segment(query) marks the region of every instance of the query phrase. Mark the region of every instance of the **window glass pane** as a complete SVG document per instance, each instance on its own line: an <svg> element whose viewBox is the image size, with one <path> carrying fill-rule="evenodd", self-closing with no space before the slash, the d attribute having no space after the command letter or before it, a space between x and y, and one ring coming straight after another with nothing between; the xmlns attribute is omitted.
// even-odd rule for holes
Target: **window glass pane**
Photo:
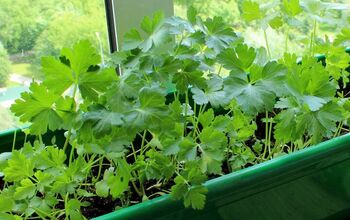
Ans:
<svg viewBox="0 0 350 220"><path fill-rule="evenodd" d="M317 36L323 36L322 40L328 39L333 40L336 34L343 28L349 26L350 22L350 0L299 0L302 7L302 13L300 13L293 19L290 17L288 21L289 25L284 25L281 27L273 29L270 24L265 24L267 27L266 31L270 46L272 57L275 58L280 57L286 50L299 55L308 50L310 33L313 29L315 20L317 20L317 25L316 30ZM244 2L254 2L259 4L263 8L269 8L268 13L261 18L267 20L270 18L282 16L285 23L287 15L283 10L282 1L264 0L253 0L249 1L241 0L174 0L175 8L175 14L186 19L186 14L187 10L190 6L194 7L202 18L221 16L227 23L232 24L234 31L244 37L246 43L255 47L265 47L266 43L264 37L263 26L263 22L259 22L253 21L248 24L243 20L241 14L244 10L242 6ZM270 23L278 24L280 18L277 18Z"/></svg>
<svg viewBox="0 0 350 220"><path fill-rule="evenodd" d="M80 39L88 39L94 44L96 48L103 48L104 53L108 52L108 42L104 3L104 0L0 0L0 109L0 130L18 126L20 125L10 113L8 109L14 99L19 97L19 93L26 90L33 77L40 80L43 76L40 67L40 58L43 56L53 55L57 57L62 47L68 47Z"/></svg>

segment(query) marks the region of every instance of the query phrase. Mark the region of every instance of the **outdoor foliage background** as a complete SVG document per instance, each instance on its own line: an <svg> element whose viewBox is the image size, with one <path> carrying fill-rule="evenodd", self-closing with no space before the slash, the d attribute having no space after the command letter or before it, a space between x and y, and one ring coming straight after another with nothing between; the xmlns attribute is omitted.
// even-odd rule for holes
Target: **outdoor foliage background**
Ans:
<svg viewBox="0 0 350 220"><path fill-rule="evenodd" d="M1 43L0 41L0 75L0 87L4 86L7 80L8 75L10 71L10 63L7 52Z"/></svg>

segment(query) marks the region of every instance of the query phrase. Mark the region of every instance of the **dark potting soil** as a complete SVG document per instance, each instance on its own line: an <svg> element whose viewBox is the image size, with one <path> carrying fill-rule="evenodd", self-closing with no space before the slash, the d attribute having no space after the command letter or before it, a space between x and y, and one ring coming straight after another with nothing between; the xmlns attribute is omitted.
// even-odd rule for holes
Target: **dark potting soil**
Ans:
<svg viewBox="0 0 350 220"><path fill-rule="evenodd" d="M4 187L4 183L5 183L3 179L4 178L0 178L0 189L1 191Z"/></svg>
<svg viewBox="0 0 350 220"><path fill-rule="evenodd" d="M90 219L90 218L94 218L115 211L116 206L117 207L121 207L121 203L120 200L114 200L110 197L105 198L95 197L89 197L83 200L84 201L89 202L91 205L87 207L82 207L81 210L82 214Z"/></svg>

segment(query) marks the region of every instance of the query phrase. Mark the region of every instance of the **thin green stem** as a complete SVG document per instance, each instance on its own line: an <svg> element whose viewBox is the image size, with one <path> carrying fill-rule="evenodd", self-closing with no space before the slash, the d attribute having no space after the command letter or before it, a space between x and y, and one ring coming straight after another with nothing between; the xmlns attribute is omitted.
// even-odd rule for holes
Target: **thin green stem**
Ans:
<svg viewBox="0 0 350 220"><path fill-rule="evenodd" d="M269 130L268 115L268 111L266 111L265 114L265 145L263 153L263 158L266 154L268 149L268 134Z"/></svg>
<svg viewBox="0 0 350 220"><path fill-rule="evenodd" d="M28 142L27 141L28 135L26 131L25 134L24 143Z"/></svg>
<svg viewBox="0 0 350 220"><path fill-rule="evenodd" d="M135 162L137 159L135 148L133 143L131 143L131 146L133 153L132 153L134 157Z"/></svg>
<svg viewBox="0 0 350 220"><path fill-rule="evenodd" d="M223 65L220 65L218 72L218 75L220 75Z"/></svg>
<svg viewBox="0 0 350 220"><path fill-rule="evenodd" d="M205 104L202 108L200 112L200 114L204 113L205 109L206 111L207 104Z"/></svg>
<svg viewBox="0 0 350 220"><path fill-rule="evenodd" d="M135 181L131 180L132 185L136 193L141 197L143 196L142 192L139 190L135 183Z"/></svg>
<svg viewBox="0 0 350 220"><path fill-rule="evenodd" d="M269 45L267 36L266 29L264 29L263 32L264 32L264 36L266 47L269 57L270 60L272 58L271 53L271 51Z"/></svg>
<svg viewBox="0 0 350 220"><path fill-rule="evenodd" d="M42 137L42 135L40 133L38 136L40 144L43 144L44 143Z"/></svg>
<svg viewBox="0 0 350 220"><path fill-rule="evenodd" d="M71 133L71 128L68 132L65 142L63 147L63 151L66 152L68 144L69 144L69 142L71 135L72 131Z"/></svg>
<svg viewBox="0 0 350 220"><path fill-rule="evenodd" d="M64 201L64 206L67 207L68 207L68 199L69 193L66 193L66 195ZM69 209L65 209L65 212L67 219L69 215L68 210Z"/></svg>
<svg viewBox="0 0 350 220"><path fill-rule="evenodd" d="M74 107L76 105L74 105L76 97L78 87L78 83L76 82L74 86L73 95L72 94L73 101L70 107L71 112L72 111L75 110ZM66 152L68 146L72 133L72 129L69 129L65 142L63 147L63 151ZM71 151L74 150L74 149L73 145ZM72 152L71 153L72 155ZM71 162L71 159L70 160Z"/></svg>
<svg viewBox="0 0 350 220"><path fill-rule="evenodd" d="M196 104L194 104L194 110L193 121L194 125L193 132L193 138L195 137L196 133L195 131L197 130L198 124L199 123L198 118L199 117L200 113L199 111L198 113L198 117L196 115Z"/></svg>
<svg viewBox="0 0 350 220"><path fill-rule="evenodd" d="M101 160L100 159L99 164L98 168L99 166L98 173L96 179L96 180L100 180L98 179L100 178L103 166L103 160Z"/></svg>
<svg viewBox="0 0 350 220"><path fill-rule="evenodd" d="M271 152L271 140L272 132L273 122L271 118L269 129L268 140L268 147L269 155Z"/></svg>
<svg viewBox="0 0 350 220"><path fill-rule="evenodd" d="M73 160L74 151L75 149L73 145L72 144L70 153L69 158L69 164L71 164Z"/></svg>
<svg viewBox="0 0 350 220"><path fill-rule="evenodd" d="M333 137L335 137L340 136L343 126L343 122L340 122L337 128L336 132L335 132Z"/></svg>
<svg viewBox="0 0 350 220"><path fill-rule="evenodd" d="M147 131L148 130L144 130L142 137L141 146L140 150L141 148L141 152L143 152L143 147L144 149L145 142Z"/></svg>
<svg viewBox="0 0 350 220"><path fill-rule="evenodd" d="M188 89L185 93L185 109L184 120L185 118L184 125L184 129L183 136L184 136L186 135L187 121L188 108L189 104L188 91Z"/></svg>
<svg viewBox="0 0 350 220"><path fill-rule="evenodd" d="M317 22L315 18L314 23L313 32L311 33L310 40L310 52L309 50L310 56L314 56L315 53L314 46L316 39L316 38Z"/></svg>
<svg viewBox="0 0 350 220"><path fill-rule="evenodd" d="M285 53L289 52L288 51L288 44L289 32L289 28L287 28L285 39Z"/></svg>
<svg viewBox="0 0 350 220"><path fill-rule="evenodd" d="M198 117L200 115L202 111L203 105L200 105L198 113Z"/></svg>
<svg viewBox="0 0 350 220"><path fill-rule="evenodd" d="M176 56L179 50L184 39L184 35L182 32L181 38L176 49L174 53L175 55Z"/></svg>
<svg viewBox="0 0 350 220"><path fill-rule="evenodd" d="M17 130L15 130L13 140L12 146L12 150L13 152L15 148L16 138L17 134Z"/></svg>

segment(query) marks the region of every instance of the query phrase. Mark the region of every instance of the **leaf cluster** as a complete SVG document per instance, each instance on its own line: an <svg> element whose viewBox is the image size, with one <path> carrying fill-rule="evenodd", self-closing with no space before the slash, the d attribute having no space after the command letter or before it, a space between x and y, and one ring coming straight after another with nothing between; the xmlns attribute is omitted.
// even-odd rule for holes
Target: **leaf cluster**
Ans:
<svg viewBox="0 0 350 220"><path fill-rule="evenodd" d="M161 13L156 13L152 18L146 17L141 24L141 32L135 29L126 34L123 49L112 55L108 67L100 67L100 57L88 41L80 41L71 48L64 48L59 58L49 57L42 58L42 67L46 77L42 83L32 83L29 91L22 94L10 109L24 122L30 122L29 133L38 137L33 146L27 142L23 149L0 155L0 170L6 185L0 192L0 215L14 219L33 217L84 219L82 208L92 205L87 199L100 197L117 201L123 207L131 205L131 199L136 197L141 202L169 192L174 199L183 199L185 207L204 209L207 191L204 183L208 178L217 177L228 173L342 134L348 128L350 100L344 92L347 85L339 86L341 77L346 78L345 65L331 61L341 54L333 53L329 66L324 66L311 55L305 55L299 65L295 55L289 54L278 60L269 60L260 56L260 50L250 47L219 17L202 20L194 9L189 9L187 20L177 17L164 19ZM61 129L66 130L66 141L62 149L54 143L43 143L41 136L49 130L54 131ZM264 14L246 12L245 19L252 20ZM338 41L325 49L332 53L335 47L341 47ZM299 9L289 6L287 14L295 14ZM244 7L256 10L256 5L248 1ZM288 6L291 1L282 1ZM344 32L336 39L342 39ZM114 69L120 69L119 76Z"/></svg>

